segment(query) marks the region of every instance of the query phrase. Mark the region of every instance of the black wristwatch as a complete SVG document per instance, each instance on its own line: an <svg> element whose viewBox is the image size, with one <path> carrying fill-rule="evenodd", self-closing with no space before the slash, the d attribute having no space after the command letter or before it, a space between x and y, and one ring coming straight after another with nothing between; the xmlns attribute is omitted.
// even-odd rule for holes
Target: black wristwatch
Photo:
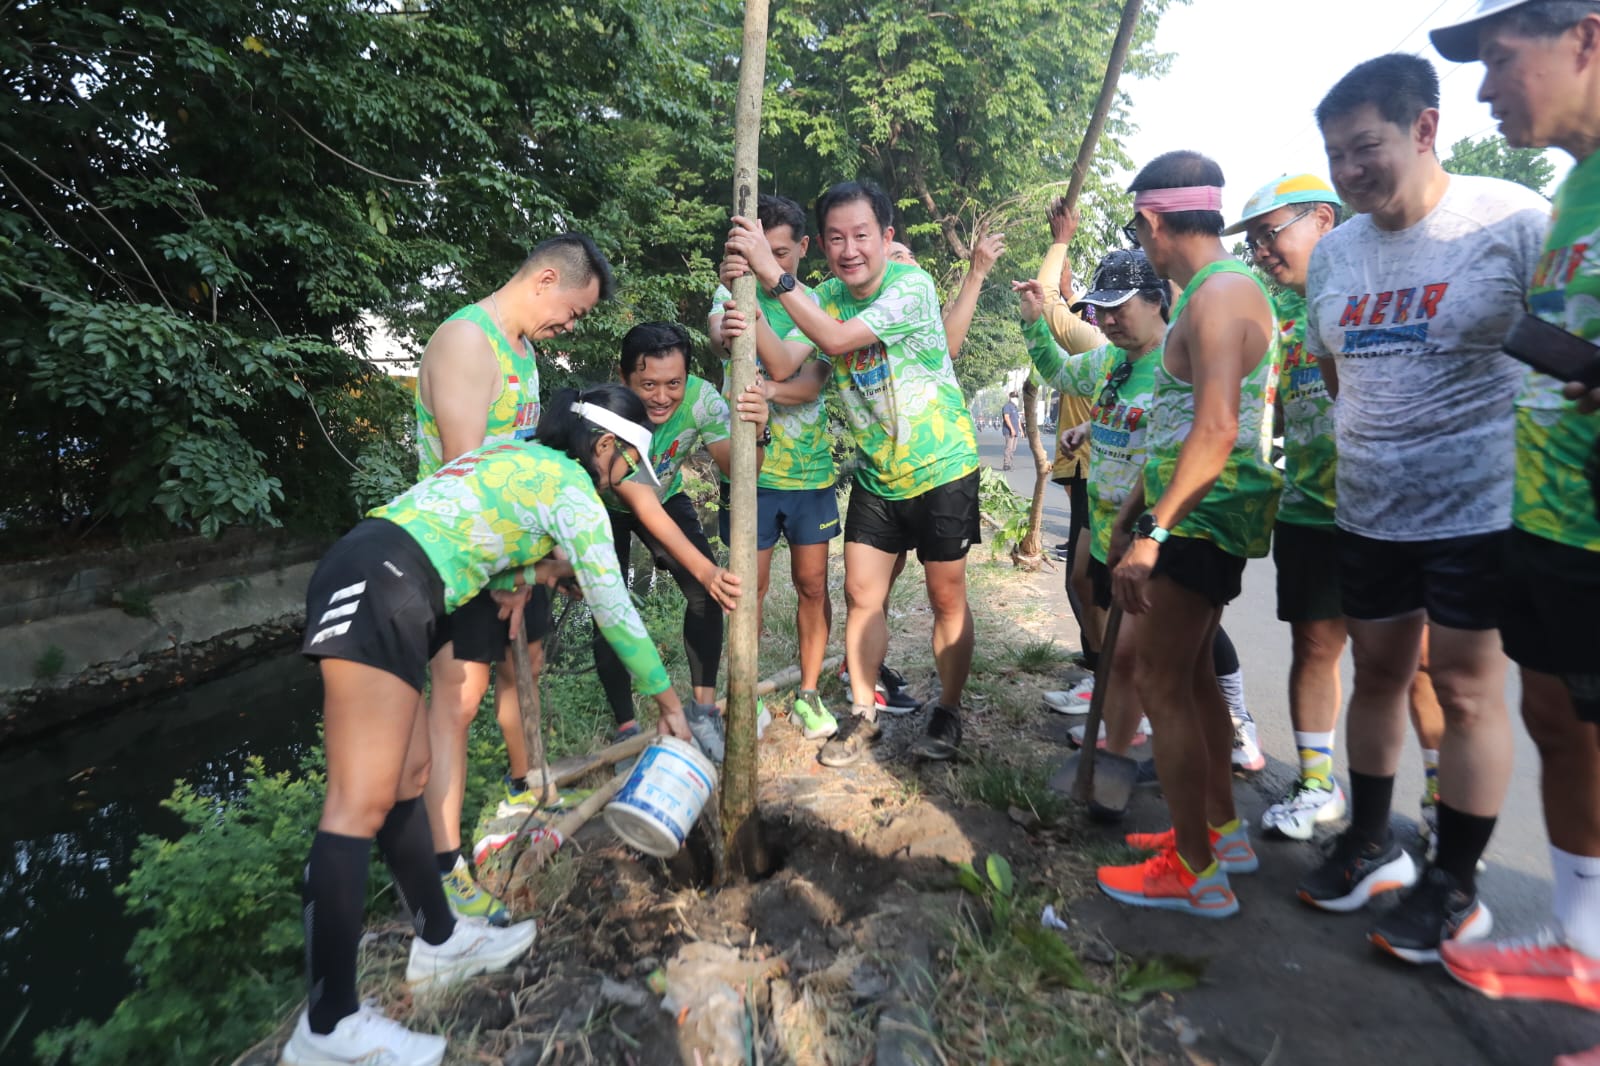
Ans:
<svg viewBox="0 0 1600 1066"><path fill-rule="evenodd" d="M768 290L770 295L774 297L780 297L784 294L794 290L797 286L797 279L792 273L784 272L779 278L775 284Z"/></svg>
<svg viewBox="0 0 1600 1066"><path fill-rule="evenodd" d="M1157 524L1153 512L1145 511L1136 521L1133 528L1133 532L1136 537L1150 539L1159 545L1165 543L1169 536L1169 531Z"/></svg>
<svg viewBox="0 0 1600 1066"><path fill-rule="evenodd" d="M758 437L756 443L758 447L764 448L770 446L772 439L772 435L769 423L763 427L762 435Z"/></svg>

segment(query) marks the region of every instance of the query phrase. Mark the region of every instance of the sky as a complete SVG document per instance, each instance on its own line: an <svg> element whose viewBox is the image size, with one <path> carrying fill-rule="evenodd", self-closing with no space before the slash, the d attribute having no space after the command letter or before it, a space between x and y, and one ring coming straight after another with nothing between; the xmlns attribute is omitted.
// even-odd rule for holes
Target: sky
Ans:
<svg viewBox="0 0 1600 1066"><path fill-rule="evenodd" d="M1160 21L1155 46L1175 56L1170 72L1159 79L1124 78L1122 86L1132 100L1132 118L1140 129L1126 144L1136 167L1165 151L1184 148L1205 152L1219 163L1225 176L1224 215L1233 223L1251 192L1283 173L1311 172L1327 178L1328 170L1312 112L1326 91L1355 64L1393 50L1419 54L1432 61L1441 79L1440 158L1458 140L1498 132L1487 105L1476 101L1482 65L1449 63L1429 44L1427 30L1459 21L1477 8L1473 0L1192 0L1188 5L1172 5ZM1552 151L1558 182L1571 167L1571 157Z"/></svg>

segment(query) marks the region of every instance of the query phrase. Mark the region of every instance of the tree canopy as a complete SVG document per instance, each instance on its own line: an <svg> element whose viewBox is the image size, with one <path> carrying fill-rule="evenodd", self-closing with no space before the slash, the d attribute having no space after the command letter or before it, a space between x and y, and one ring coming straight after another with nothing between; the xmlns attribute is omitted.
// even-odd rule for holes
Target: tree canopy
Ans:
<svg viewBox="0 0 1600 1066"><path fill-rule="evenodd" d="M75 5L19 0L0 39L0 77L14 104L0 114L0 378L7 498L0 535L9 552L95 528L135 537L246 524L338 529L410 475L410 395L358 357L376 320L415 346L453 309L502 283L538 239L568 228L591 233L617 266L620 294L542 356L547 381L611 376L619 335L640 318L673 318L702 327L725 221L740 7L731 0L603 0L578 6L541 0L292 0L264 7L235 0L91 0ZM774 13L762 162L765 185L807 203L831 181L866 175L895 198L901 231L948 291L977 230L1026 220L983 303L963 377L970 389L1020 358L1020 342L982 320L1015 317L1003 276L1031 271L1047 239L1041 213L1052 182L1063 182L1096 91L1117 11L1092 0L965 0L862 8L835 0L793 0ZM1112 240L1121 196L1105 179L1123 161L1116 140L1128 130L1126 100L1114 114L1086 199L1085 246ZM1150 6L1129 70L1156 75L1163 61L1149 50L1161 3Z"/></svg>
<svg viewBox="0 0 1600 1066"><path fill-rule="evenodd" d="M1457 174L1494 177L1516 182L1543 195L1548 195L1550 184L1555 174L1555 168L1540 149L1512 149L1503 136L1492 134L1475 140L1468 138L1456 142L1442 165L1446 171Z"/></svg>

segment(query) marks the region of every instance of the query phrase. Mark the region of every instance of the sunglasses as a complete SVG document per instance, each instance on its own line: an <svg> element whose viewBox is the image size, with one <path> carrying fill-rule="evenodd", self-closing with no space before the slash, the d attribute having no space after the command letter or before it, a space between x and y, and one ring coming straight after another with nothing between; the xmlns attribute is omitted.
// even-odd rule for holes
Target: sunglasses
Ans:
<svg viewBox="0 0 1600 1066"><path fill-rule="evenodd" d="M1141 243L1137 231L1137 227L1138 215L1136 214L1132 219L1121 227L1122 232L1133 248L1137 249L1141 247Z"/></svg>
<svg viewBox="0 0 1600 1066"><path fill-rule="evenodd" d="M1120 388L1124 386L1131 376L1133 368L1132 362L1125 358L1119 365L1112 370L1097 400L1097 406L1101 409L1109 409L1115 407L1118 402Z"/></svg>

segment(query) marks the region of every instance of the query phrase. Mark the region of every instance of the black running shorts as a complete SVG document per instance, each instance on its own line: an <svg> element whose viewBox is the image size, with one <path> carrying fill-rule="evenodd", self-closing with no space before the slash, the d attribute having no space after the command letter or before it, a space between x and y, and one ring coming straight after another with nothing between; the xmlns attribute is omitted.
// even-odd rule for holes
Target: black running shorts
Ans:
<svg viewBox="0 0 1600 1066"><path fill-rule="evenodd" d="M421 693L426 680L429 661L444 643L443 584L420 546L398 526L386 520L368 518L339 540L319 563L307 587L306 625L301 652L312 660L339 659L365 664L396 675Z"/></svg>
<svg viewBox="0 0 1600 1066"><path fill-rule="evenodd" d="M980 543L979 474L974 472L909 499L890 500L876 495L857 483L852 489L845 525L845 543L861 543L893 555L914 548L921 563L956 561L965 558L971 546Z"/></svg>
<svg viewBox="0 0 1600 1066"><path fill-rule="evenodd" d="M508 645L509 622L498 618L499 606L494 601L489 590L485 589L446 617L444 636L453 646L453 653L456 660L491 664L500 662L505 656ZM552 607L548 587L536 584L524 609L524 630L528 644L540 642L553 628Z"/></svg>
<svg viewBox="0 0 1600 1066"><path fill-rule="evenodd" d="M1505 569L1499 618L1502 639L1507 655L1522 667L1561 678L1567 686L1580 719L1600 724L1600 552L1587 551L1513 529L1505 540Z"/></svg>
<svg viewBox="0 0 1600 1066"><path fill-rule="evenodd" d="M1338 561L1343 609L1348 618L1366 621L1382 621L1424 611L1431 622L1451 628L1478 632L1497 628L1504 532L1419 541L1381 541L1342 529L1338 531Z"/></svg>
<svg viewBox="0 0 1600 1066"><path fill-rule="evenodd" d="M1160 548L1151 576L1165 578L1203 598L1215 607L1223 607L1239 595L1246 560L1224 551L1209 540L1172 535Z"/></svg>
<svg viewBox="0 0 1600 1066"><path fill-rule="evenodd" d="M1277 586L1277 615L1282 622L1297 623L1342 619L1344 615L1339 574L1339 535L1335 529L1297 525L1279 521L1274 530L1273 549Z"/></svg>

